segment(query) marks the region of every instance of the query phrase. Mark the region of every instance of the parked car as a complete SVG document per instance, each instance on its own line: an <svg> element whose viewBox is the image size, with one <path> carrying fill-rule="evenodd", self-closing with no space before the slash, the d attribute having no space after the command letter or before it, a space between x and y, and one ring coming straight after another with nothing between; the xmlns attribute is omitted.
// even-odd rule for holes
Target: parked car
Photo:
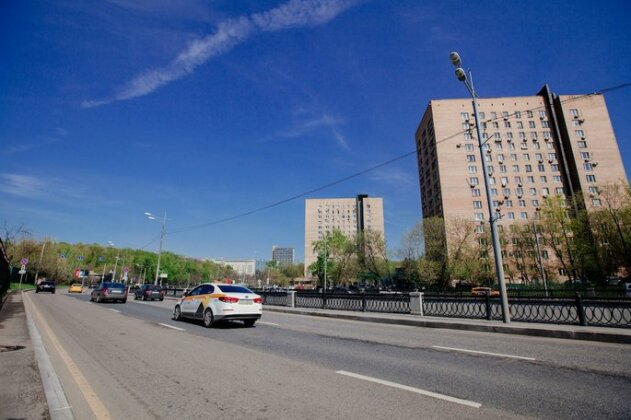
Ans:
<svg viewBox="0 0 631 420"><path fill-rule="evenodd" d="M491 289L490 287L475 287L471 289L471 295L474 296L483 296L488 295L492 297L499 297L500 295L499 291Z"/></svg>
<svg viewBox="0 0 631 420"><path fill-rule="evenodd" d="M147 284L142 285L134 291L134 299L139 300L137 299L142 299L143 301L150 300L159 299L157 300L164 301L164 291L159 285Z"/></svg>
<svg viewBox="0 0 631 420"><path fill-rule="evenodd" d="M83 287L81 283L73 283L69 286L68 291L68 293L82 293L83 289Z"/></svg>
<svg viewBox="0 0 631 420"><path fill-rule="evenodd" d="M36 293L43 292L49 292L54 294L56 289L55 283L51 281L41 281L36 287Z"/></svg>
<svg viewBox="0 0 631 420"><path fill-rule="evenodd" d="M128 292L127 288L123 283L109 282L103 282L96 287L91 293L90 301L95 301L99 303L107 301L117 301L122 303L126 303Z"/></svg>
<svg viewBox="0 0 631 420"><path fill-rule="evenodd" d="M244 286L204 283L196 287L178 301L175 306L173 316L176 321L185 318L202 320L205 327L209 327L217 322L227 320L241 320L248 327L252 327L262 315L262 298Z"/></svg>

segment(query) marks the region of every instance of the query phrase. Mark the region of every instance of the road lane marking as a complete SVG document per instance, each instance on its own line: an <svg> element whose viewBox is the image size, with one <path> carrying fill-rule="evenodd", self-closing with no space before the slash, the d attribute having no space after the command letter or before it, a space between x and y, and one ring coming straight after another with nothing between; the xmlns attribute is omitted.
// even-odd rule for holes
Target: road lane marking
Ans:
<svg viewBox="0 0 631 420"><path fill-rule="evenodd" d="M354 378L387 386L415 393L434 398L471 407L476 408L480 408L482 404L475 402L458 398L421 389L384 380L354 373L339 370L341 371L336 371L336 373Z"/></svg>
<svg viewBox="0 0 631 420"><path fill-rule="evenodd" d="M111 419L110 413L98 397L95 391L87 380L83 375L76 364L63 347L37 308L35 304L30 304L31 309L36 317L37 317L42 328L49 338L53 346L68 369L71 375L90 408L97 419ZM29 297L29 303L31 303Z"/></svg>
<svg viewBox="0 0 631 420"><path fill-rule="evenodd" d="M108 310L118 313L122 312L119 310L108 308Z"/></svg>
<svg viewBox="0 0 631 420"><path fill-rule="evenodd" d="M279 324L268 322L263 321L259 321L258 324L264 325L275 326L279 326Z"/></svg>
<svg viewBox="0 0 631 420"><path fill-rule="evenodd" d="M432 348L443 350L456 351L469 353L487 355L496 357L509 358L524 360L535 361L535 358L513 355L487 352L472 350L457 348L448 347L440 346L432 346Z"/></svg>
<svg viewBox="0 0 631 420"><path fill-rule="evenodd" d="M158 325L162 326L176 330L181 331L186 331L185 329L181 328L166 324L162 323L158 323Z"/></svg>

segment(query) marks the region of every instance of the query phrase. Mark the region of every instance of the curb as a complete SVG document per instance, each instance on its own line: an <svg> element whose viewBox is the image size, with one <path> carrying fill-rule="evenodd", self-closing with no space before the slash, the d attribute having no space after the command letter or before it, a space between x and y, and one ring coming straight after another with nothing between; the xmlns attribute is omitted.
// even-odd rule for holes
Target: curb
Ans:
<svg viewBox="0 0 631 420"><path fill-rule="evenodd" d="M606 332L567 330L558 329L554 330L531 327L495 325L488 325L448 322L438 320L397 318L386 318L375 316L331 313L309 310L286 309L282 307L264 306L264 310L275 312L333 318L348 320L419 327L448 329L521 335L554 338L626 344L631 344L631 335Z"/></svg>

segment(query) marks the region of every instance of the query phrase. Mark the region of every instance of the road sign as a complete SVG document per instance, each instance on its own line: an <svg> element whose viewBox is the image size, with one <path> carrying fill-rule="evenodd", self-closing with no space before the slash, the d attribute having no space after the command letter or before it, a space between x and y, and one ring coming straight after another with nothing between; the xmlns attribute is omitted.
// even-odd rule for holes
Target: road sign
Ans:
<svg viewBox="0 0 631 420"><path fill-rule="evenodd" d="M76 278L80 278L81 272L81 270L79 269L75 269L74 273L73 274L74 277Z"/></svg>
<svg viewBox="0 0 631 420"><path fill-rule="evenodd" d="M26 265L24 264L22 264L21 269L21 271L25 271L26 269Z"/></svg>
<svg viewBox="0 0 631 420"><path fill-rule="evenodd" d="M78 260L81 261L84 259L84 256L80 255L79 257L78 255Z"/></svg>
<svg viewBox="0 0 631 420"><path fill-rule="evenodd" d="M99 256L98 259L98 261L103 261L104 259L104 257L103 256Z"/></svg>
<svg viewBox="0 0 631 420"><path fill-rule="evenodd" d="M26 274L26 271L23 267L18 273L21 275Z"/></svg>
<svg viewBox="0 0 631 420"><path fill-rule="evenodd" d="M128 267L124 267L123 270L123 271L125 274L129 272L129 268Z"/></svg>
<svg viewBox="0 0 631 420"><path fill-rule="evenodd" d="M22 258L21 261L21 265L24 266L28 264L28 259L26 258Z"/></svg>

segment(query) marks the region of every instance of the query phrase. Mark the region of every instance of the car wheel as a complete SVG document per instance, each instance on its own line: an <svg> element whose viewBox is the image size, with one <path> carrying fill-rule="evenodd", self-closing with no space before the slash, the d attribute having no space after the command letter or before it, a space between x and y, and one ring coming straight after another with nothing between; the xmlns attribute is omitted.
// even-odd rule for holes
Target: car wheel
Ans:
<svg viewBox="0 0 631 420"><path fill-rule="evenodd" d="M126 304L127 299L122 299L124 300L119 301L124 304L125 302Z"/></svg>
<svg viewBox="0 0 631 420"><path fill-rule="evenodd" d="M36 289L36 293L39 293L39 290Z"/></svg>
<svg viewBox="0 0 631 420"><path fill-rule="evenodd" d="M101 296L99 295L97 295L96 299L96 303L101 303Z"/></svg>
<svg viewBox="0 0 631 420"><path fill-rule="evenodd" d="M164 299L165 298L160 298L159 301L163 301Z"/></svg>
<svg viewBox="0 0 631 420"><path fill-rule="evenodd" d="M143 294L142 300L145 301L147 300L146 295Z"/></svg>
<svg viewBox="0 0 631 420"><path fill-rule="evenodd" d="M178 305L177 304L174 310L173 317L174 320L179 321L182 319L180 306Z"/></svg>
<svg viewBox="0 0 631 420"><path fill-rule="evenodd" d="M243 321L246 328L247 327L253 327L255 324L256 320L254 319L247 319Z"/></svg>
<svg viewBox="0 0 631 420"><path fill-rule="evenodd" d="M204 312L203 317L203 323L206 328L208 328L212 326L214 322L214 317L211 309L207 308Z"/></svg>

